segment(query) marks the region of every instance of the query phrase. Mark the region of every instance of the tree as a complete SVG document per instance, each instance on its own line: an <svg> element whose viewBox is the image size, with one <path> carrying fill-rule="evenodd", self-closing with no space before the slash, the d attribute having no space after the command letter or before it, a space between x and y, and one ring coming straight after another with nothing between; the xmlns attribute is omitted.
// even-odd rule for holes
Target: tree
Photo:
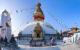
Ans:
<svg viewBox="0 0 80 50"><path fill-rule="evenodd" d="M57 39L61 40L60 39L60 35L61 34L57 33Z"/></svg>
<svg viewBox="0 0 80 50"><path fill-rule="evenodd" d="M3 38L1 36L0 42L3 42Z"/></svg>
<svg viewBox="0 0 80 50"><path fill-rule="evenodd" d="M12 43L16 44L16 41L13 35L12 36L10 40L10 43Z"/></svg>
<svg viewBox="0 0 80 50"><path fill-rule="evenodd" d="M6 36L4 40L3 38L3 42L5 42L3 44L7 45L8 43Z"/></svg>
<svg viewBox="0 0 80 50"><path fill-rule="evenodd" d="M6 44L7 42L7 38L5 36L5 39L3 40Z"/></svg>

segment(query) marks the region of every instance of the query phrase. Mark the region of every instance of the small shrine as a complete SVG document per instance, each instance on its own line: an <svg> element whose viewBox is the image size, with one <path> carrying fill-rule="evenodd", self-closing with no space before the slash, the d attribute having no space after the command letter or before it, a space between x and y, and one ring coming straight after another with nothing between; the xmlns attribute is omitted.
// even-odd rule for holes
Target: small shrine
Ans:
<svg viewBox="0 0 80 50"><path fill-rule="evenodd" d="M32 38L30 44L32 46L41 46L45 45L44 42L45 44L44 35L42 28L38 22L34 29L34 33L32 34Z"/></svg>
<svg viewBox="0 0 80 50"><path fill-rule="evenodd" d="M34 33L32 35L33 39L43 39L43 35L42 28L38 22L34 30Z"/></svg>

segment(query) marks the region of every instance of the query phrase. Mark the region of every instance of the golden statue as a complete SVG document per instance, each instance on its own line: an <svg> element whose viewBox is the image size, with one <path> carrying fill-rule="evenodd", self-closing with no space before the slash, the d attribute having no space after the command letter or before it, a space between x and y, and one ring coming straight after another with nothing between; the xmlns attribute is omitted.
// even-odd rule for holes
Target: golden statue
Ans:
<svg viewBox="0 0 80 50"><path fill-rule="evenodd" d="M38 22L36 26L34 29L33 38L38 39L42 39L43 37L42 28Z"/></svg>

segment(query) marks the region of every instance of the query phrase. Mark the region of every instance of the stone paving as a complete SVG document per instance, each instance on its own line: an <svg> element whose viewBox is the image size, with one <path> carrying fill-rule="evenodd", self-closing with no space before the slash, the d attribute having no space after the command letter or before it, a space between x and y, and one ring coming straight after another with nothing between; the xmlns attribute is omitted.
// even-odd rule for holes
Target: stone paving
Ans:
<svg viewBox="0 0 80 50"><path fill-rule="evenodd" d="M75 44L63 44L63 45L51 46L38 47L33 47L21 45L20 48L21 49L16 49L17 50L80 50L80 46ZM2 48L5 50L15 50L15 49L7 48Z"/></svg>
<svg viewBox="0 0 80 50"><path fill-rule="evenodd" d="M67 45L59 46L60 50L80 50L80 49L79 45L74 44L71 44Z"/></svg>

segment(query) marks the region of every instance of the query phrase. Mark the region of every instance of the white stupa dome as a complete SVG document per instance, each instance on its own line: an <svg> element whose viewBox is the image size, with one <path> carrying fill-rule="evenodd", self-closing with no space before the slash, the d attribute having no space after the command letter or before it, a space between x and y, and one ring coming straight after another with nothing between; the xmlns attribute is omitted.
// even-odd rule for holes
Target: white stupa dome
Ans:
<svg viewBox="0 0 80 50"><path fill-rule="evenodd" d="M56 34L57 32L49 23L40 21L36 21L28 23L22 31L22 34L32 34L34 31L34 29L37 23L41 23L40 24L44 33L49 34Z"/></svg>
<svg viewBox="0 0 80 50"><path fill-rule="evenodd" d="M34 20L34 21L27 24L22 31L22 34L30 34L34 33L34 29L37 24L38 22L42 28L43 32L43 33L50 34L56 34L57 32L49 23L45 22L44 21L45 18L43 12L41 8L41 4L39 2L36 6L36 8L33 16Z"/></svg>

